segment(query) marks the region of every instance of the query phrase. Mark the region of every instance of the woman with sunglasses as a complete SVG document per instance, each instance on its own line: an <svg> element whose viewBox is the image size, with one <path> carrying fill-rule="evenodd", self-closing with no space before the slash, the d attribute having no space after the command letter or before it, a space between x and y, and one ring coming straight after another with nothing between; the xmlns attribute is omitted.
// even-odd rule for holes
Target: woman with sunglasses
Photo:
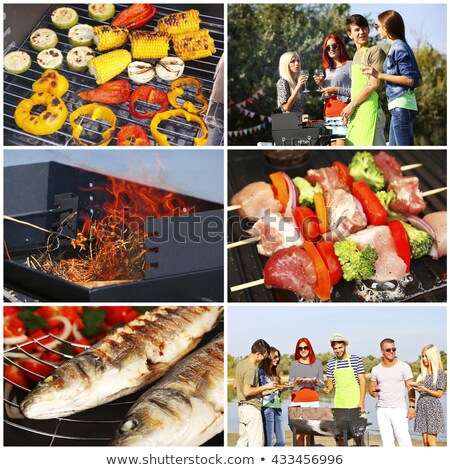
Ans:
<svg viewBox="0 0 450 470"><path fill-rule="evenodd" d="M414 89L423 83L414 53L405 40L405 28L403 20L400 14L393 10L386 10L378 16L378 22L375 26L380 35L381 39L389 39L392 43L390 50L383 65L383 73L370 66L366 66L363 71L377 79L386 80L386 93L388 101L388 108L391 114L391 120L389 134L389 146L414 145L413 125L418 111Z"/></svg>
<svg viewBox="0 0 450 470"><path fill-rule="evenodd" d="M262 393L262 406L261 410L262 414L265 443L265 446L272 446L274 437L276 438L274 446L284 446L286 442L284 427L281 404L281 395L280 391L268 391ZM275 347L270 347L268 356L261 361L259 365L258 377L260 386L275 382L279 385L281 384L281 379L277 370L281 356L279 351Z"/></svg>
<svg viewBox="0 0 450 470"><path fill-rule="evenodd" d="M323 368L322 364L316 357L312 346L308 338L302 337L297 342L294 356L294 360L291 364L290 369L290 381L295 387L292 394L290 406L300 406L306 408L312 408L319 407L319 401L318 386L323 383ZM311 446L311 436L307 435L297 434L297 446Z"/></svg>
<svg viewBox="0 0 450 470"><path fill-rule="evenodd" d="M306 76L300 76L300 71L301 63L299 55L295 52L286 52L280 57L279 64L279 71L280 77L277 83L277 106L283 112L294 112L303 114L305 103L305 99L304 95L301 91L301 87L307 80Z"/></svg>
<svg viewBox="0 0 450 470"><path fill-rule="evenodd" d="M437 434L445 432L445 421L442 404L439 399L442 397L446 382L446 377L443 368L439 349L434 345L430 344L423 348L421 354L421 372L417 379L418 385L411 388L419 392L419 397L416 406L416 414L414 427L414 431L422 434L424 446L437 446Z"/></svg>
<svg viewBox="0 0 450 470"><path fill-rule="evenodd" d="M338 35L333 33L326 37L323 44L322 55L322 66L325 71L324 79L314 74L314 80L320 87L324 104L324 118L327 128L331 129L333 136L331 142L331 146L341 146L345 145L345 137L347 129L341 116L341 112L350 101L351 89L351 69L352 63L343 41Z"/></svg>

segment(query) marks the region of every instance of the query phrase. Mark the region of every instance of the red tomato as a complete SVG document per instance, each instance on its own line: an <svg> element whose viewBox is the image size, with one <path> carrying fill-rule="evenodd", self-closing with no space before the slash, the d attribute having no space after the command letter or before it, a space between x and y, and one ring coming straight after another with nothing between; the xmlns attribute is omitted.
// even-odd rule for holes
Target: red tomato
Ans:
<svg viewBox="0 0 450 470"><path fill-rule="evenodd" d="M322 258L328 269L330 273L330 278L332 286L338 283L341 278L343 274L342 270L341 265L334 251L334 246L332 242L320 241L316 246L317 250Z"/></svg>
<svg viewBox="0 0 450 470"><path fill-rule="evenodd" d="M4 377L13 383L23 387L28 388L28 383L26 373L17 367L13 365L5 365L4 368Z"/></svg>
<svg viewBox="0 0 450 470"><path fill-rule="evenodd" d="M133 307L123 306L121 307L102 307L107 313L105 321L108 325L113 326L119 323L127 323L132 320L138 317L140 314L133 309Z"/></svg>
<svg viewBox="0 0 450 470"><path fill-rule="evenodd" d="M42 364L36 361L27 359L22 362L23 367L27 369L26 375L28 379L34 382L40 382L44 378L51 374L55 369L52 367L45 364Z"/></svg>
<svg viewBox="0 0 450 470"><path fill-rule="evenodd" d="M293 212L294 219L296 226L301 232L306 241L316 242L320 236L320 231L318 219L316 215L312 210L307 207L301 206L297 206Z"/></svg>
<svg viewBox="0 0 450 470"><path fill-rule="evenodd" d="M5 307L4 308L4 314L3 312L4 317L11 316L16 316L21 310L21 308L19 307L15 307L7 306Z"/></svg>

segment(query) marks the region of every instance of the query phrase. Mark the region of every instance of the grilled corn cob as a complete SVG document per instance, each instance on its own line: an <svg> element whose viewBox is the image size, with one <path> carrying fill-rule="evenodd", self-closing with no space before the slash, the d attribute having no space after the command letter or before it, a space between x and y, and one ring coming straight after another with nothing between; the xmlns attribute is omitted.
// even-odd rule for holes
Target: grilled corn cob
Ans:
<svg viewBox="0 0 450 470"><path fill-rule="evenodd" d="M179 34L196 31L200 30L200 19L198 10L188 10L188 11L171 14L162 18L158 20L158 31L170 34Z"/></svg>
<svg viewBox="0 0 450 470"><path fill-rule="evenodd" d="M145 59L162 58L168 56L169 46L169 34L158 32L152 32L144 30L135 30L130 33L131 45L131 54L134 59Z"/></svg>
<svg viewBox="0 0 450 470"><path fill-rule="evenodd" d="M213 55L216 51L213 38L209 34L209 30L202 30L184 34L173 35L172 38L175 54L184 61L198 59Z"/></svg>
<svg viewBox="0 0 450 470"><path fill-rule="evenodd" d="M123 46L127 42L128 38L128 30L119 27L108 25L102 25L94 27L94 41L97 47L96 47L98 51L105 51L118 48Z"/></svg>
<svg viewBox="0 0 450 470"><path fill-rule="evenodd" d="M115 77L125 70L131 61L131 54L126 50L120 49L103 54L88 61L88 66L90 74L94 76L98 85L103 84Z"/></svg>

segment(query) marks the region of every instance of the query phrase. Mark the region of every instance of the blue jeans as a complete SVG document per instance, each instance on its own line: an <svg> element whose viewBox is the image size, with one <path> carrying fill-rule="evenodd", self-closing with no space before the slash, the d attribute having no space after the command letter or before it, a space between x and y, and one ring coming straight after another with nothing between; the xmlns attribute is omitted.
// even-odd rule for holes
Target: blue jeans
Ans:
<svg viewBox="0 0 450 470"><path fill-rule="evenodd" d="M265 446L272 446L274 435L276 436L275 446L284 446L286 442L283 419L282 413L282 409L280 408L262 407L262 413L264 432L265 442Z"/></svg>
<svg viewBox="0 0 450 470"><path fill-rule="evenodd" d="M389 135L389 146L410 146L414 145L413 125L417 114L417 111L410 110L402 108L394 108L390 110L391 116Z"/></svg>

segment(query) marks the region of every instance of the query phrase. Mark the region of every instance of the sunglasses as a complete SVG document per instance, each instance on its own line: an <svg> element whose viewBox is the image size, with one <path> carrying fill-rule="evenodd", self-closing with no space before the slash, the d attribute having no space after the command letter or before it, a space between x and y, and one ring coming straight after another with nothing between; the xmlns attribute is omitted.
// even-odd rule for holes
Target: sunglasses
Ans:
<svg viewBox="0 0 450 470"><path fill-rule="evenodd" d="M327 45L325 49L328 51L335 50L339 47L338 46L336 43L334 43L330 45Z"/></svg>
<svg viewBox="0 0 450 470"><path fill-rule="evenodd" d="M308 346L302 347L301 346L297 349L301 351L308 350L309 350L309 347Z"/></svg>
<svg viewBox="0 0 450 470"><path fill-rule="evenodd" d="M422 358L427 358L427 359L429 358L425 355L423 355Z"/></svg>
<svg viewBox="0 0 450 470"><path fill-rule="evenodd" d="M389 349L385 349L385 352L389 353L392 352L396 352L397 348L387 348Z"/></svg>

